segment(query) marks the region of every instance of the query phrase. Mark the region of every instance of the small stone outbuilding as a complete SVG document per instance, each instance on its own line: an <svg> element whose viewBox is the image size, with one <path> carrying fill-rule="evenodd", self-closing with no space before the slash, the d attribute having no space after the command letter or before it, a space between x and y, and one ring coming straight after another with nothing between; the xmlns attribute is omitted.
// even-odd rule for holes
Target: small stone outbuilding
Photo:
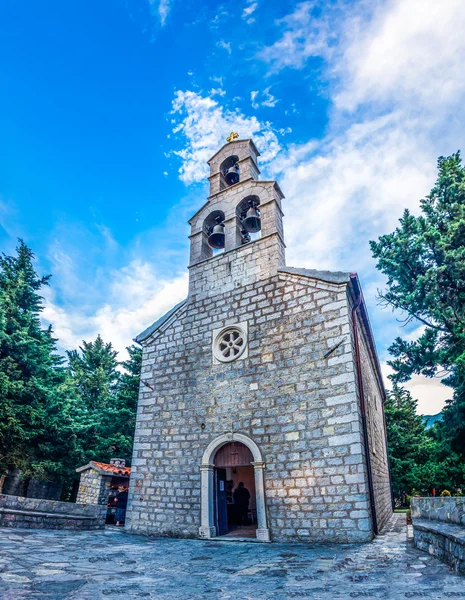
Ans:
<svg viewBox="0 0 465 600"><path fill-rule="evenodd" d="M75 503L107 505L111 493L116 491L119 485L123 485L126 489L129 485L129 481L131 472L131 468L125 466L125 459L115 458L110 460L110 464L95 461L91 461L86 465L75 470L80 474L80 482L77 497Z"/></svg>

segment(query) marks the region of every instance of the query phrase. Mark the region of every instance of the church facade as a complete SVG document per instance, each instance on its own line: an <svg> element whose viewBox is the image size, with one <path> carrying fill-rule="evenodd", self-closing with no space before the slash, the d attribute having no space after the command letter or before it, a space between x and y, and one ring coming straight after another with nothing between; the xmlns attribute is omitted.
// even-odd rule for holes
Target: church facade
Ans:
<svg viewBox="0 0 465 600"><path fill-rule="evenodd" d="M189 296L136 338L143 347L143 361L126 526L130 532L158 535L211 538L218 536L255 537L260 541L363 542L372 539L390 517L392 510L384 415L384 388L375 346L358 277L352 273L286 267L282 204L284 197L277 182L259 180L258 152L252 140L235 140L222 147L210 160L210 195L205 205L191 218ZM239 501L238 488L246 488L251 498Z"/></svg>

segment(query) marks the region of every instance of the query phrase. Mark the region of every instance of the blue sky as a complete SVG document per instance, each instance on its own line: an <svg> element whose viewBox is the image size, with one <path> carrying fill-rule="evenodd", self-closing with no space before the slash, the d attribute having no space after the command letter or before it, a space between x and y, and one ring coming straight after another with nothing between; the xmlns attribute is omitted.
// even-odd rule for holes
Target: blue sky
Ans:
<svg viewBox="0 0 465 600"><path fill-rule="evenodd" d="M393 229L405 206L417 211L418 202L434 183L436 158L460 149L464 133L465 4L458 0L415 0L308 2L194 2L138 0L40 2L0 2L0 243L3 252L11 253L19 236L35 250L39 271L53 274L43 319L52 323L63 349L73 348L100 333L122 351L134 336L186 295L188 255L187 220L206 199L206 162L233 129L243 137L253 136L261 152L263 176L277 178L287 198L284 202L288 265L358 271L361 277L382 362L387 359L386 349L396 335L417 336L419 328L402 329L395 315L377 306L376 290L384 284L372 261L367 241ZM438 412L448 391L436 380L414 379L410 385L424 413Z"/></svg>

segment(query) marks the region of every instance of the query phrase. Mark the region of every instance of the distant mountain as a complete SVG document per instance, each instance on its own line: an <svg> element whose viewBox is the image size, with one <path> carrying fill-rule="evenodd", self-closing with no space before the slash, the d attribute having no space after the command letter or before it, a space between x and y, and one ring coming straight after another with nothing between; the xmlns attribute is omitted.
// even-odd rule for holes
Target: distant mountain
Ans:
<svg viewBox="0 0 465 600"><path fill-rule="evenodd" d="M439 413L435 415L422 415L422 419L427 429L433 426L435 422L441 419L442 415L441 411L440 413Z"/></svg>

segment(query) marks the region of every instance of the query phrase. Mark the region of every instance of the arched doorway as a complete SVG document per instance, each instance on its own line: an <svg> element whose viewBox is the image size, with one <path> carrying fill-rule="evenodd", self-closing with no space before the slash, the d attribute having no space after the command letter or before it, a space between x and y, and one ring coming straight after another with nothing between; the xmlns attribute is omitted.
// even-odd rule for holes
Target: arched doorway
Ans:
<svg viewBox="0 0 465 600"><path fill-rule="evenodd" d="M253 456L249 448L240 442L232 441L221 447L216 453L214 459L214 476L216 497L215 502L215 525L218 536L226 535L240 537L256 537L257 522L255 484L254 479Z"/></svg>
<svg viewBox="0 0 465 600"><path fill-rule="evenodd" d="M201 525L199 532L201 537L209 538L221 535L232 535L236 537L254 537L261 541L270 541L265 509L264 476L263 478L264 463L258 446L244 434L228 433L217 438L210 443L203 456L201 467ZM241 494L236 492L241 482L251 495L247 511L239 507Z"/></svg>

